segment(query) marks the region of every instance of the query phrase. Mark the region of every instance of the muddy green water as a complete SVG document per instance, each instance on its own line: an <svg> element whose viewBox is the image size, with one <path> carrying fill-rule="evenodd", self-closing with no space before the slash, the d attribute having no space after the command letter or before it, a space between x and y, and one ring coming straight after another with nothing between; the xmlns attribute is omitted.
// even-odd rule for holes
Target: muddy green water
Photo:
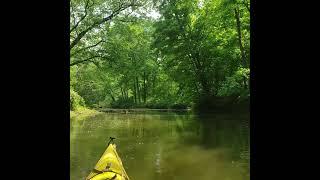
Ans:
<svg viewBox="0 0 320 180"><path fill-rule="evenodd" d="M82 120L76 119L71 119L70 134L70 180L84 180L104 151L110 136L116 137L117 150L122 160L128 175L133 180L232 180L246 180L250 179L249 160L250 155L249 132L249 114L244 114L240 115L218 114L207 116L199 116L188 114L162 113L144 114L109 114L105 113Z"/></svg>

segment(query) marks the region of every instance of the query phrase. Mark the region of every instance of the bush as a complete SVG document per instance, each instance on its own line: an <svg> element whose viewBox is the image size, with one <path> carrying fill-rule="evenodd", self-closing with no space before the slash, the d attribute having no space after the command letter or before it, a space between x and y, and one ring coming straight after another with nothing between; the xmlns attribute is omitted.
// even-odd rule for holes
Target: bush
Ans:
<svg viewBox="0 0 320 180"><path fill-rule="evenodd" d="M169 104L164 102L153 102L149 103L145 105L147 107L145 108L156 109L168 109L169 108Z"/></svg>
<svg viewBox="0 0 320 180"><path fill-rule="evenodd" d="M226 78L226 79L221 86L218 91L218 96L235 96L233 95L240 96L249 96L249 89L245 89L242 84L243 84L243 79L245 78L248 82L249 78L250 70L246 68L239 68L235 73L235 74L231 76Z"/></svg>
<svg viewBox="0 0 320 180"><path fill-rule="evenodd" d="M83 98L76 92L72 89L70 89L70 110L74 111L75 110L79 108L79 107L83 107L85 106L85 102Z"/></svg>
<svg viewBox="0 0 320 180"><path fill-rule="evenodd" d="M111 107L114 108L131 108L135 105L134 102L132 98L119 98L119 99L111 103Z"/></svg>
<svg viewBox="0 0 320 180"><path fill-rule="evenodd" d="M177 103L170 106L172 107L169 108L176 109L187 109L188 107L188 105L186 104L181 103Z"/></svg>

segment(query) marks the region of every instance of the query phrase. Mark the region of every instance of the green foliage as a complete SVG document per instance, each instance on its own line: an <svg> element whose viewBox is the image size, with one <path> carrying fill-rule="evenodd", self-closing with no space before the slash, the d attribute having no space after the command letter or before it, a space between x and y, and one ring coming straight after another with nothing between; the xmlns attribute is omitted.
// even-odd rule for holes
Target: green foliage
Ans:
<svg viewBox="0 0 320 180"><path fill-rule="evenodd" d="M238 95L244 96L249 94L248 88L246 88L244 87L244 81L246 81L245 83L248 84L249 75L250 73L250 69L246 68L240 68L231 76L226 78L226 79L222 84L219 90L218 95L219 96L225 96Z"/></svg>
<svg viewBox="0 0 320 180"><path fill-rule="evenodd" d="M223 0L209 1L204 1L201 7L194 0L174 0L170 1L166 1L160 6L160 10L162 17L159 22L156 22L156 30L154 34L155 38L154 47L162 59L169 74L173 77L175 81L184 86L186 92L196 98L201 94L207 96L214 96L218 94L219 85L231 74L241 66L240 48L238 41L237 27L235 21L234 8L238 7L237 3L232 1L228 2ZM246 34L245 38L241 38L243 42L247 43L249 37L247 36L248 30L242 30L243 34ZM245 19L250 16L248 13L244 13Z"/></svg>
<svg viewBox="0 0 320 180"><path fill-rule="evenodd" d="M111 102L111 107L114 108L130 108L134 107L135 104L134 103L133 98L125 99L127 98L119 98L117 101Z"/></svg>
<svg viewBox="0 0 320 180"><path fill-rule="evenodd" d="M85 102L83 98L76 92L72 89L70 89L70 108L72 111L76 110L80 107L84 107L85 106Z"/></svg>
<svg viewBox="0 0 320 180"><path fill-rule="evenodd" d="M250 67L248 67L250 56L250 14L247 2L239 0L206 0L202 1L186 0L139 0L135 1L127 0L98 1L86 0L71 0L71 27L77 27L70 30L71 42L75 42L80 33L89 28L89 30L74 47L70 48L71 54L70 85L84 100L89 107L103 107L126 108L138 107L161 108L182 108L189 107L194 103L206 102L199 99L213 98L217 96L235 96L247 97L249 93L249 78ZM128 7L107 21L90 29L91 25L98 22L112 13L117 11L117 7L127 5L133 3L135 7ZM161 15L159 19L147 18L147 11L157 8ZM85 9L87 1L90 5ZM85 18L77 25L82 17Z"/></svg>
<svg viewBox="0 0 320 180"><path fill-rule="evenodd" d="M74 67L76 72L73 77L71 77L72 82L74 82L74 83L73 87L75 91L77 91L80 96L83 97L86 103L89 107L93 107L94 104L99 104L99 100L100 101L104 98L103 87L104 84L100 83L103 81L96 81L99 77L99 73L97 71L97 67L91 64L89 64L84 67Z"/></svg>

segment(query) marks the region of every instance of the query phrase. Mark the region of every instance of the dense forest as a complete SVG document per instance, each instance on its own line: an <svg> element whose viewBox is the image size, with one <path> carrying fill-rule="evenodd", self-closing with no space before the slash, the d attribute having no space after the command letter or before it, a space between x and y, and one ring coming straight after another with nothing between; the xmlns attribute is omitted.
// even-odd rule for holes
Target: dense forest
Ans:
<svg viewBox="0 0 320 180"><path fill-rule="evenodd" d="M70 103L72 111L81 106L92 108L104 107L119 108L136 108L140 107L153 108L180 108L193 107L197 108L210 107L226 102L238 103L248 101L250 94L249 90L250 80L250 5L248 0L70 0Z"/></svg>

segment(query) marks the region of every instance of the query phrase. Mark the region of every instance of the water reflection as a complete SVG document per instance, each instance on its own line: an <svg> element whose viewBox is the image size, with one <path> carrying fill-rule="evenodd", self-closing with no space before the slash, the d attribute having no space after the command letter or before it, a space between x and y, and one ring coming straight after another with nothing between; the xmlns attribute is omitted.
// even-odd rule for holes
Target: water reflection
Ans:
<svg viewBox="0 0 320 180"><path fill-rule="evenodd" d="M71 180L84 179L87 174L94 165L104 150L109 136L117 137L116 141L119 153L129 176L134 180L153 180L162 179L187 180L195 179L208 180L216 179L223 180L225 179L240 180L249 178L249 118L247 115L241 116L234 116L225 114L206 116L198 116L186 114L162 113L160 114L102 114L83 121L79 121L75 120L71 121L70 136L71 156L70 154L71 166Z"/></svg>

